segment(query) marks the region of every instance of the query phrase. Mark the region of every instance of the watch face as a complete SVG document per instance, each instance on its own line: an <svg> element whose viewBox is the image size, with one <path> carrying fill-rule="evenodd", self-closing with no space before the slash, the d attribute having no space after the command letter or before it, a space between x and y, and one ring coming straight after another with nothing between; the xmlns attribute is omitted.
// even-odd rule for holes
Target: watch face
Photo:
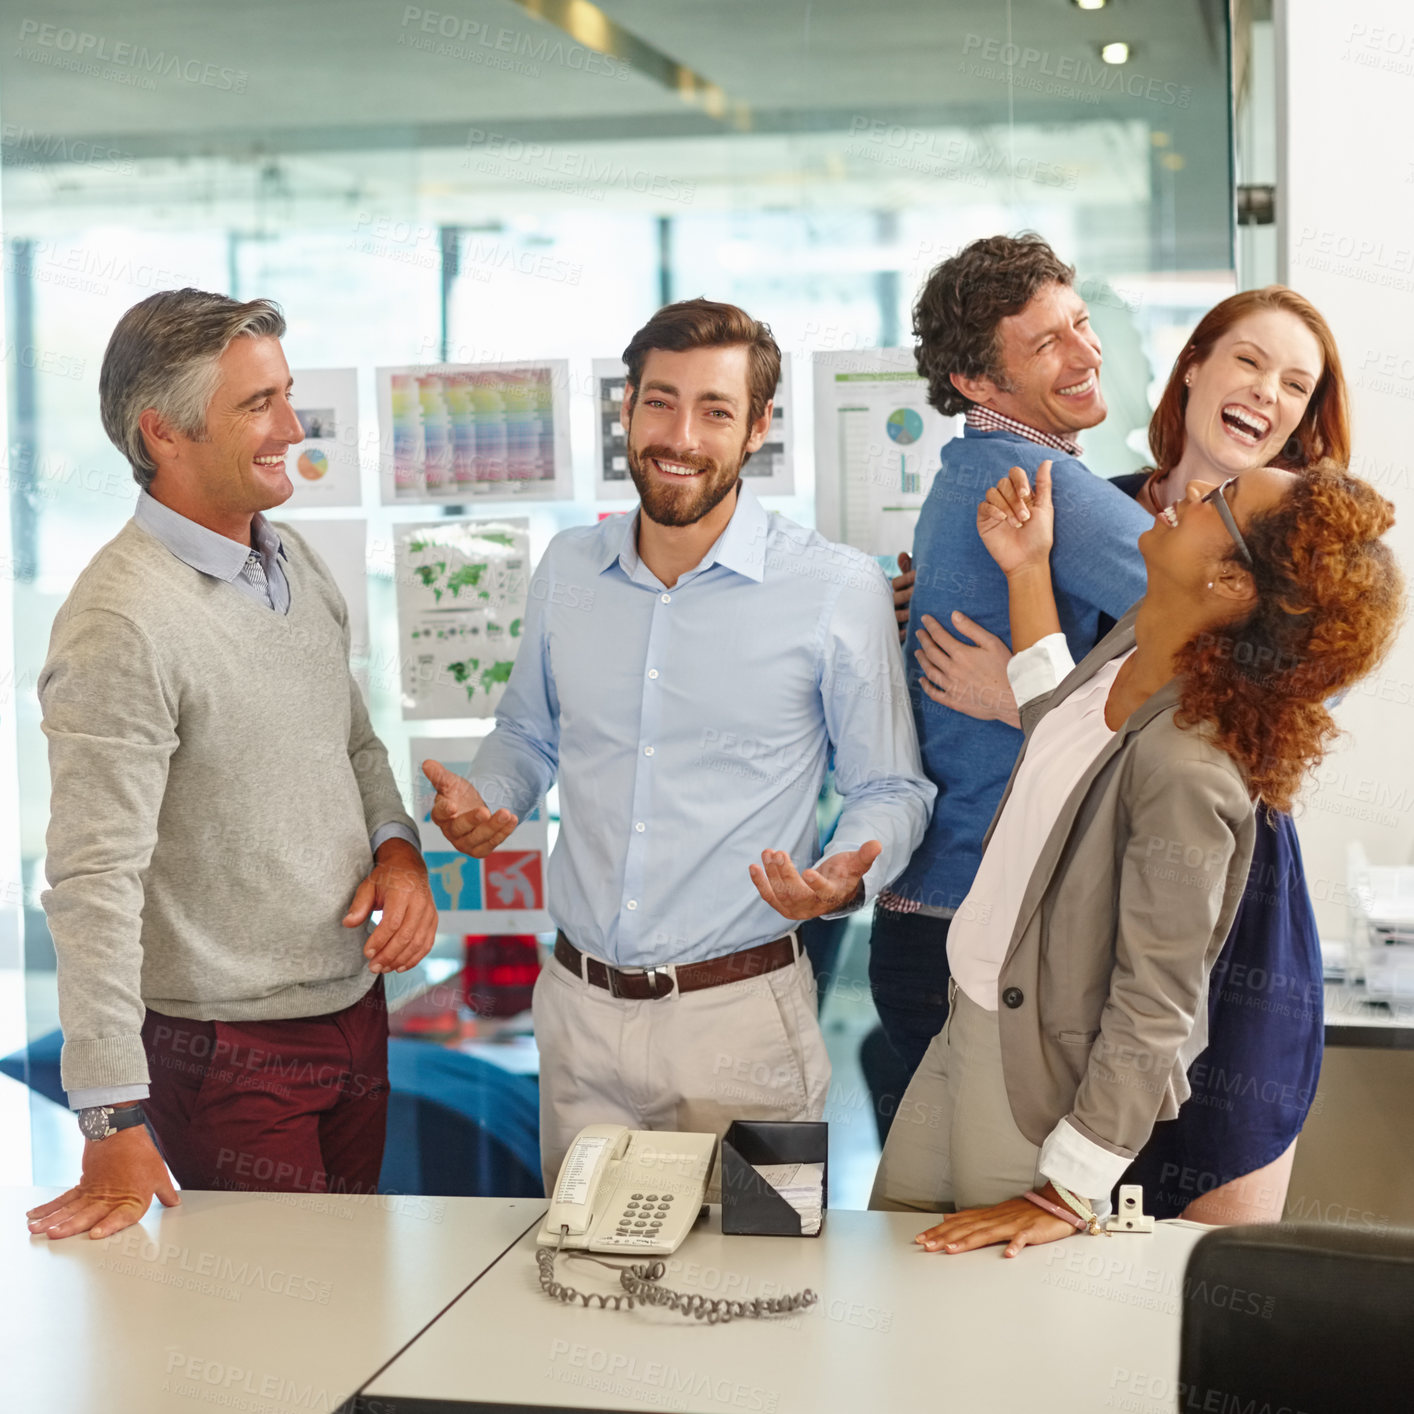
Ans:
<svg viewBox="0 0 1414 1414"><path fill-rule="evenodd" d="M95 1107L82 1110L79 1114L79 1121L82 1134L88 1140L97 1141L107 1136L110 1127L108 1112L105 1107Z"/></svg>

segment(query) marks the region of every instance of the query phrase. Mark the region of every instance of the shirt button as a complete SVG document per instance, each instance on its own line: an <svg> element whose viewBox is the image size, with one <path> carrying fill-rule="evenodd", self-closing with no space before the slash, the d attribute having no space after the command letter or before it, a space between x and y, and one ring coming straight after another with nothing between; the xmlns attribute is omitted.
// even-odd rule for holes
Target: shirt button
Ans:
<svg viewBox="0 0 1414 1414"><path fill-rule="evenodd" d="M626 904L626 908L631 911L635 911L638 905L636 900L628 900Z"/></svg>
<svg viewBox="0 0 1414 1414"><path fill-rule="evenodd" d="M1017 1009L1024 1003L1024 995L1021 989L1014 987L1007 987L1002 994L1002 1002L1010 1009Z"/></svg>
<svg viewBox="0 0 1414 1414"><path fill-rule="evenodd" d="M648 676L650 680L656 680L659 676L658 670L654 669L650 669L648 672Z"/></svg>
<svg viewBox="0 0 1414 1414"><path fill-rule="evenodd" d="M644 748L644 755L650 757L654 755L654 747L650 745Z"/></svg>
<svg viewBox="0 0 1414 1414"><path fill-rule="evenodd" d="M666 604L671 602L671 596L664 592L660 597L662 603Z"/></svg>
<svg viewBox="0 0 1414 1414"><path fill-rule="evenodd" d="M645 822L636 822L634 828L636 832L642 833L645 829Z"/></svg>

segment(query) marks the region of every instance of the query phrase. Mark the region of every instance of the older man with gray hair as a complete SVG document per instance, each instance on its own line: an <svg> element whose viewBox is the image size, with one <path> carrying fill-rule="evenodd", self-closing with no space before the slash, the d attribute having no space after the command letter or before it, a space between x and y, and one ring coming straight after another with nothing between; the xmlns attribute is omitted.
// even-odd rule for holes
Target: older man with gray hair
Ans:
<svg viewBox="0 0 1414 1414"><path fill-rule="evenodd" d="M178 1201L171 1176L187 1187L281 1191L375 1191L382 1157L387 1091L387 1022L381 974L413 966L431 947L437 919L416 835L348 664L348 610L327 569L296 532L263 516L293 493L284 460L303 435L291 404L292 381L280 343L286 324L276 305L187 289L153 295L125 313L111 337L99 379L103 424L142 488L132 520L89 562L57 616L39 687L53 778L44 903L57 954L64 1084L86 1140L80 1184L28 1214L32 1233L102 1237L139 1220L156 1194L168 1206Z"/></svg>

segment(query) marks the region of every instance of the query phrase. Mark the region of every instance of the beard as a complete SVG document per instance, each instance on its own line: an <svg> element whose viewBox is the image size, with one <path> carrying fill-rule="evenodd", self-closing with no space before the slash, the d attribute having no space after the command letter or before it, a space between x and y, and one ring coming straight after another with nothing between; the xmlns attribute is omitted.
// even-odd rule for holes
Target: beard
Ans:
<svg viewBox="0 0 1414 1414"><path fill-rule="evenodd" d="M683 457L660 443L635 450L630 440L627 452L628 465L645 514L657 524L670 527L682 527L695 524L713 510L736 486L745 457L739 453L733 466L703 457ZM650 462L653 458L692 467L701 473L679 486L665 483Z"/></svg>

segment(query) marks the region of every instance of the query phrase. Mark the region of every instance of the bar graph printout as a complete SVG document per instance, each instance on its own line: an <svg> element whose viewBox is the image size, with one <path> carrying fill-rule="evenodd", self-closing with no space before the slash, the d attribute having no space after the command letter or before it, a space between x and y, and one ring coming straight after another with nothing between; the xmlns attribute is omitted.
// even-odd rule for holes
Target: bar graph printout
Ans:
<svg viewBox="0 0 1414 1414"><path fill-rule="evenodd" d="M376 369L380 449L380 487L383 504L573 499L572 468L568 425L568 363L561 359L505 364L388 367Z"/></svg>
<svg viewBox="0 0 1414 1414"><path fill-rule="evenodd" d="M926 383L915 371L911 349L881 349L858 353L833 353L814 356L814 377L817 525L822 534L877 556L890 556L911 548L915 523L937 470L942 445L960 430L961 419L944 417L927 403Z"/></svg>

